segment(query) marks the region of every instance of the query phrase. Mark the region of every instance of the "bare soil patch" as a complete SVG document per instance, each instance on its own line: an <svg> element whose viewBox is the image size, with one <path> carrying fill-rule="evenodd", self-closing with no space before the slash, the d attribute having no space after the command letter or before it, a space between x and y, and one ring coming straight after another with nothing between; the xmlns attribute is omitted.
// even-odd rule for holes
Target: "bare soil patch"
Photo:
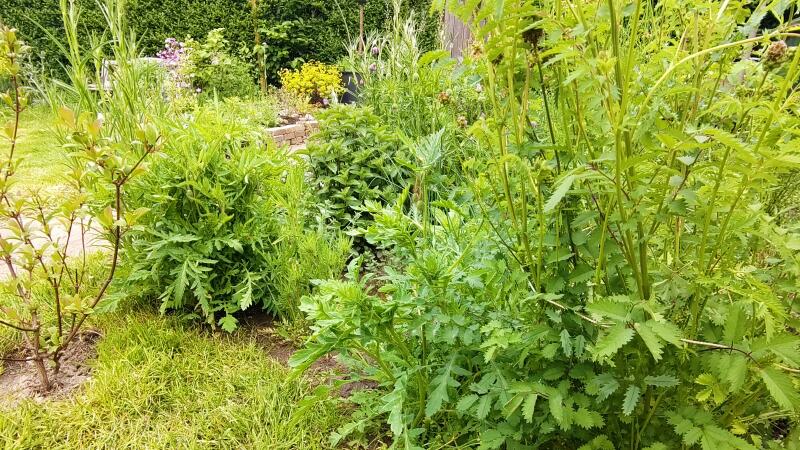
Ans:
<svg viewBox="0 0 800 450"><path fill-rule="evenodd" d="M3 370L0 376L0 408L9 409L14 407L24 400L30 399L37 402L43 402L63 399L68 397L91 378L91 362L97 357L96 346L101 334L94 330L85 330L73 341L63 355L60 369L57 375L53 373L53 368L48 366L48 372L53 386L50 391L43 392L35 369L32 362L12 361L3 361ZM25 358L25 353L17 351L6 356L10 358Z"/></svg>
<svg viewBox="0 0 800 450"><path fill-rule="evenodd" d="M284 338L278 334L276 329L278 325L274 317L266 313L254 313L244 318L242 322L242 330L252 337L258 344L264 348L268 355L287 367L289 359L300 346ZM337 354L329 354L316 361L307 371L313 378L317 378L319 383L324 383L342 380L347 380L350 376L349 370L337 360ZM349 398L354 392L370 389L377 389L377 383L367 380L353 380L346 383L339 388L339 395L344 398Z"/></svg>

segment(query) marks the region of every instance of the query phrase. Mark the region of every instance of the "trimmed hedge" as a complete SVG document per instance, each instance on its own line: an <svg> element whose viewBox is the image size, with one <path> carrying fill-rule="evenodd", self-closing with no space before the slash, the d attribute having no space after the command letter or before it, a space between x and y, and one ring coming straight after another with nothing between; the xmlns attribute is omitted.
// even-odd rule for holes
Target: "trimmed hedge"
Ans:
<svg viewBox="0 0 800 450"><path fill-rule="evenodd" d="M283 67L292 67L305 60L318 60L324 62L335 62L344 52L344 42L348 39L347 27L354 38L358 32L358 9L356 0L259 0L258 18L263 42L267 43L266 54L267 72L272 82L277 80L277 71ZM128 0L126 14L130 25L141 41L141 47L145 54L154 55L162 46L167 37L202 39L213 28L225 28L225 36L239 56L255 63L252 53L254 28L250 0ZM56 73L60 72L63 58L57 46L41 28L58 37L64 35L58 0L3 0L3 6L0 10L0 21L16 28L33 49L46 72ZM391 18L392 6L389 0L368 0L365 10L365 28L367 32L384 29ZM90 35L102 33L105 27L103 19L95 0L75 0L82 10L83 38L87 43ZM414 9L420 17L426 17L423 46L431 47L437 38L438 18L428 15L430 0L404 0L403 6L405 10Z"/></svg>

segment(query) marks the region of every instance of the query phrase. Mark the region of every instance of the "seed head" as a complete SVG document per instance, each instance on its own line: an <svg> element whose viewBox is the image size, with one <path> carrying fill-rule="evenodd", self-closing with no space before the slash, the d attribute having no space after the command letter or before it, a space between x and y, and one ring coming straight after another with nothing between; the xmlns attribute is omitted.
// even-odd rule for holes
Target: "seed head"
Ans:
<svg viewBox="0 0 800 450"><path fill-rule="evenodd" d="M788 47L784 39L770 44L765 53L763 59L765 65L769 68L774 68L778 66L786 59L788 52Z"/></svg>

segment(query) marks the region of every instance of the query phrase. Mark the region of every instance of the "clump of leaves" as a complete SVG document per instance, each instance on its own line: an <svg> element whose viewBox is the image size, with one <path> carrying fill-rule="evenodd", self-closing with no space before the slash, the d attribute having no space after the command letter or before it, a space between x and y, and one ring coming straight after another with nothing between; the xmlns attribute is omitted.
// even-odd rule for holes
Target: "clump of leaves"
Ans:
<svg viewBox="0 0 800 450"><path fill-rule="evenodd" d="M356 108L345 106L335 106L320 114L320 128L306 152L310 158L310 168L313 175L317 196L324 213L334 227L352 230L366 225L372 217L363 205L373 202L382 204L391 203L413 178L406 162L409 158L400 138L381 121L370 108Z"/></svg>
<svg viewBox="0 0 800 450"><path fill-rule="evenodd" d="M162 312L171 309L188 312L190 317L200 317L213 326L220 326L227 331L235 330L238 320L233 314L257 306L283 317L293 317L300 297L308 292L311 278L334 276L341 271L348 248L347 241L329 239L321 232L305 232L303 164L273 149L204 130L206 122L189 124L186 129L176 127L171 132L175 137L165 149L165 157L156 162L151 173L137 184L134 192L136 205L148 205L150 211L127 237L126 261L129 266L128 286L138 294L151 295L160 299Z"/></svg>
<svg viewBox="0 0 800 450"><path fill-rule="evenodd" d="M232 97L230 96L246 97L255 93L256 86L251 74L250 64L231 54L228 41L224 38L223 29L215 29L210 31L203 41L199 41L189 38L185 43L186 54L183 58L180 68L181 75L191 83L192 87L204 96Z"/></svg>

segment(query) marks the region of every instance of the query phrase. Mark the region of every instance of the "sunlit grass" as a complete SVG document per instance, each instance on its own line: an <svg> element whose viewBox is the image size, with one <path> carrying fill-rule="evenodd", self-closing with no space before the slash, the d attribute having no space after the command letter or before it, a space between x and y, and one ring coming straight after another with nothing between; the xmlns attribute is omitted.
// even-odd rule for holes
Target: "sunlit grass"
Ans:
<svg viewBox="0 0 800 450"><path fill-rule="evenodd" d="M100 341L91 379L73 399L39 404L29 401L10 411L0 411L0 441L3 448L89 449L98 448L224 448L307 449L328 448L328 437L332 430L341 424L342 416L333 400L323 401L306 412L297 408L297 402L312 389L305 380L290 380L287 369L272 359L255 343L242 338L208 336L171 318L149 313L139 312L106 316L99 325L104 336ZM293 413L302 415L290 424Z"/></svg>
<svg viewBox="0 0 800 450"><path fill-rule="evenodd" d="M33 189L44 189L50 192L58 189L63 183L64 163L65 151L57 141L52 129L55 119L49 108L45 106L34 106L27 109L22 113L16 149L16 156L21 163L18 174L15 188L23 192ZM7 158L8 146L4 144L2 150L2 156ZM5 123L9 117L3 117L1 121Z"/></svg>

